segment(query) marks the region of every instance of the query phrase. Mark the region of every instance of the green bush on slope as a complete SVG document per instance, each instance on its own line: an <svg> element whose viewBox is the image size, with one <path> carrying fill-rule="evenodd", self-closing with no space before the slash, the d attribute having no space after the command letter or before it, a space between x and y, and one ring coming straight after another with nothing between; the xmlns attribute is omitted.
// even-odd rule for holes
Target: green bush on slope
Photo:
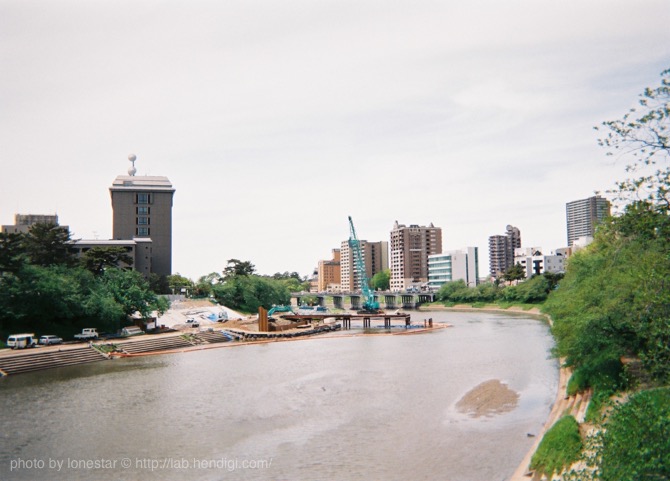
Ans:
<svg viewBox="0 0 670 481"><path fill-rule="evenodd" d="M551 427L544 436L531 460L530 468L550 477L555 473L559 473L579 459L580 454L582 447L582 441L579 430L579 425L573 416L564 416Z"/></svg>

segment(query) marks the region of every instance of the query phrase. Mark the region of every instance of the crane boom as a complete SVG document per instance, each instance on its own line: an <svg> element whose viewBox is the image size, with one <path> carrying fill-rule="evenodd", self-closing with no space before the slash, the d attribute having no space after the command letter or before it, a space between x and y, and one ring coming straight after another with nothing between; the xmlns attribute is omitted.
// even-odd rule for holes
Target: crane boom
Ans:
<svg viewBox="0 0 670 481"><path fill-rule="evenodd" d="M364 297L364 302L362 306L362 310L368 312L375 313L379 311L379 303L374 301L374 295L372 290L369 285L369 281L366 272L359 239L356 234L355 228L351 216L348 217L350 228L350 237L348 242L350 250L353 255L355 269L358 273L361 292Z"/></svg>

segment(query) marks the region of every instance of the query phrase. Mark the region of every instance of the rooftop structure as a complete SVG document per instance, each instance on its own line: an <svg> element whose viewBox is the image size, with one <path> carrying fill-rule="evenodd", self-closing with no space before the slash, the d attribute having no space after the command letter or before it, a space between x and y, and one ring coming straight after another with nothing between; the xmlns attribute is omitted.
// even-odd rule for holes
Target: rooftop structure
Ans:
<svg viewBox="0 0 670 481"><path fill-rule="evenodd" d="M31 214L15 214L15 221L14 225L2 225L0 231L4 233L27 233L33 225L40 223L45 224L51 224L59 226L58 216L57 215ZM69 226L60 226L64 229L69 231Z"/></svg>

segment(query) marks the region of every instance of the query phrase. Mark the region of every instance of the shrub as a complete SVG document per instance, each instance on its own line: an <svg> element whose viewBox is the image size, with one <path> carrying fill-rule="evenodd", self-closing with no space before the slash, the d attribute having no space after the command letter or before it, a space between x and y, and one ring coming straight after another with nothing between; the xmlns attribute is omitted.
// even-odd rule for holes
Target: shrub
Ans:
<svg viewBox="0 0 670 481"><path fill-rule="evenodd" d="M645 479L670 479L670 417L670 388L660 388L641 392L631 397L628 402L616 407L606 425L601 450L601 480L606 481L629 481Z"/></svg>
<svg viewBox="0 0 670 481"><path fill-rule="evenodd" d="M530 468L550 477L555 473L559 473L579 459L582 447L582 440L579 431L579 425L573 416L564 416L551 427L544 436L531 460Z"/></svg>

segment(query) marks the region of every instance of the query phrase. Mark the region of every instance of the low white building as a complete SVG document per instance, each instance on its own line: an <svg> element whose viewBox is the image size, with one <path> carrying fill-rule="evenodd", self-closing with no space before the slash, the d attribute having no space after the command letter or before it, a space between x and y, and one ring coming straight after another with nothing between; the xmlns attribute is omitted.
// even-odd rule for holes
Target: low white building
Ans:
<svg viewBox="0 0 670 481"><path fill-rule="evenodd" d="M567 256L560 252L552 253L549 255L544 255L540 247L524 247L515 249L514 263L522 265L525 269L527 278L547 272L556 273L565 273L565 260Z"/></svg>

